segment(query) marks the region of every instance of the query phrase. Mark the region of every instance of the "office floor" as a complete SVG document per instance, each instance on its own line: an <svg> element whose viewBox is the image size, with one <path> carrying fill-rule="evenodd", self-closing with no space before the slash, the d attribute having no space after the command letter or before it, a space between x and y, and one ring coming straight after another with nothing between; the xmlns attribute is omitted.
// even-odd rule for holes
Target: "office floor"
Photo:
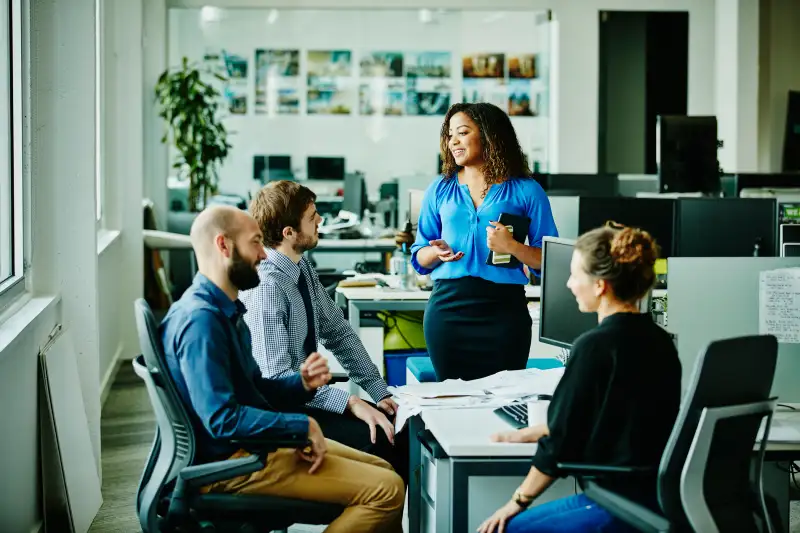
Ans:
<svg viewBox="0 0 800 533"><path fill-rule="evenodd" d="M152 441L155 421L144 384L134 373L130 364L124 363L119 371L103 409L101 426L102 436L103 504L90 529L89 533L132 533L141 531L134 510L134 501L138 481ZM800 533L800 500L792 503L791 527L789 533ZM290 533L315 533L324 531L322 526L295 526L289 529Z"/></svg>

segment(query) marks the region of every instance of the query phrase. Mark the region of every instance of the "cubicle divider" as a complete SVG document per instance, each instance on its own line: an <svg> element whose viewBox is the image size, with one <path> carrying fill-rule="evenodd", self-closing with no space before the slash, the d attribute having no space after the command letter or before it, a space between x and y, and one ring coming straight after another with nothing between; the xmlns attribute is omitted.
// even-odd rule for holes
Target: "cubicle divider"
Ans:
<svg viewBox="0 0 800 533"><path fill-rule="evenodd" d="M677 336L678 349L683 369L683 387L687 385L696 360L701 350L713 340L760 333L759 326L760 307L759 298L761 272L789 268L800 268L800 258L784 258L748 257L744 258L669 258L668 263L668 330ZM800 379L800 343L787 343L781 342L772 393L783 402L795 403L800 402L800 388L797 384Z"/></svg>
<svg viewBox="0 0 800 533"><path fill-rule="evenodd" d="M579 209L580 198L576 196L552 196L549 199L554 220L560 237L572 239L577 239L578 235Z"/></svg>

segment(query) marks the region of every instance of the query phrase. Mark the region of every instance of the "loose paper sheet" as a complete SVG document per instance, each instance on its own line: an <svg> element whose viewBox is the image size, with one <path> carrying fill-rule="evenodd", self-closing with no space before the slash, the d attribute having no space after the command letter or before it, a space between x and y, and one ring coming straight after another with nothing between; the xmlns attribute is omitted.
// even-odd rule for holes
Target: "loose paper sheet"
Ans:
<svg viewBox="0 0 800 533"><path fill-rule="evenodd" d="M800 268L788 268L760 272L759 284L759 334L772 334L777 338L779 343L800 343Z"/></svg>

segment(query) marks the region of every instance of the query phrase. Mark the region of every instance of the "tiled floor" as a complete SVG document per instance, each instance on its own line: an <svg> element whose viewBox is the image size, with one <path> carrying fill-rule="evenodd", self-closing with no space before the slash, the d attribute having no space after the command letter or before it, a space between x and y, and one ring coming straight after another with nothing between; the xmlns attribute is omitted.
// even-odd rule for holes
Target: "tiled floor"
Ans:
<svg viewBox="0 0 800 533"><path fill-rule="evenodd" d="M102 434L103 504L90 529L90 533L133 533L141 531L134 509L134 500L138 481L152 441L155 421L143 382L135 375L130 364L123 364L118 374L102 412ZM800 502L792 502L790 533L800 533ZM289 533L318 533L324 530L324 526L293 526Z"/></svg>

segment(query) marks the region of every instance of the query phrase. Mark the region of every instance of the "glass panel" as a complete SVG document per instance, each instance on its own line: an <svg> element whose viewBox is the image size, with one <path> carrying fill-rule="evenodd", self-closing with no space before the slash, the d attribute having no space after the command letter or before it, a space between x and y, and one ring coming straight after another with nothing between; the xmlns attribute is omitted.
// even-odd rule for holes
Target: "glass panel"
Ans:
<svg viewBox="0 0 800 533"><path fill-rule="evenodd" d="M13 166L11 158L12 127L11 114L11 94L10 27L8 1L0 2L0 283L14 275L13 267L14 263L14 209L22 206L14 206L13 197Z"/></svg>
<svg viewBox="0 0 800 533"><path fill-rule="evenodd" d="M370 200L378 198L384 184L396 178L399 186L400 221L406 219L403 204L408 188L424 188L439 172L439 136L444 114L452 103L464 101L488 101L508 112L531 167L548 172L550 20L546 11L446 10L442 9L362 10L223 9L207 7L200 9L171 8L169 19L169 65L179 67L183 58L227 78L224 82L205 77L219 88L232 150L219 172L219 191L247 197L267 180L288 177L306 182L322 197L338 195L343 186L342 163L346 174L363 172ZM171 206L185 205L186 184L174 169L169 179Z"/></svg>
<svg viewBox="0 0 800 533"><path fill-rule="evenodd" d="M95 150L96 206L96 220L101 222L103 214L104 181L103 178L103 119L102 113L103 107L103 84L102 80L103 72L102 36L103 20L102 0L97 0L95 4L96 8L95 35L95 92Z"/></svg>

